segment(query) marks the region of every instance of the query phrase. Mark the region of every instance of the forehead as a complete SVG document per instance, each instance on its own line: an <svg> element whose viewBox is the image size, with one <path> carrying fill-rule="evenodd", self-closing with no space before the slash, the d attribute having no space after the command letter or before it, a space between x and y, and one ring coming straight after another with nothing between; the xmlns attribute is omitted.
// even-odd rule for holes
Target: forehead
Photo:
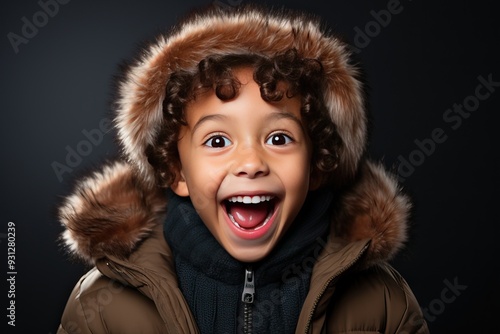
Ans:
<svg viewBox="0 0 500 334"><path fill-rule="evenodd" d="M186 120L188 120L193 112L197 112L205 110L210 106L214 107L239 100L246 100L249 104L258 103L266 103L271 107L295 113L298 118L300 118L301 100L299 93L293 96L289 96L288 91L289 84L283 80L277 82L275 91L282 93L282 97L275 101L268 101L262 97L263 89L254 81L254 74L255 68L248 66L233 67L231 71L235 86L234 87L236 91L234 97L219 99L215 92L215 88L204 89L200 89L194 94L193 99L188 102L185 107ZM223 94L231 90L228 84L227 90L222 86Z"/></svg>

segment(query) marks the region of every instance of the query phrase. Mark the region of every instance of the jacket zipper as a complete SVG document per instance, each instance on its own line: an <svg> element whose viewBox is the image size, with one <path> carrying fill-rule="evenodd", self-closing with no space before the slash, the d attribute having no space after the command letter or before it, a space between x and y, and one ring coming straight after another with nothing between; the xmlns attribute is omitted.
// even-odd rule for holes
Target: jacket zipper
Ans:
<svg viewBox="0 0 500 334"><path fill-rule="evenodd" d="M254 278L254 274L253 269L250 267L245 269L244 287L242 295L242 300L244 308L244 320L243 333L248 334L252 333L252 305L254 301L255 289Z"/></svg>

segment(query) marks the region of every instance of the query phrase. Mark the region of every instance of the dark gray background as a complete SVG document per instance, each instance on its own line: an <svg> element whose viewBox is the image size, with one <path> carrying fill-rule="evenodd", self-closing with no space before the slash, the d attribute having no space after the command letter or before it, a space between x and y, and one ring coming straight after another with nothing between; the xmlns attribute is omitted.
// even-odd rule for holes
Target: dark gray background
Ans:
<svg viewBox="0 0 500 334"><path fill-rule="evenodd" d="M388 168L394 168L402 158L416 157L416 140L429 139L434 129L441 128L447 137L446 142L436 144L434 151L406 177L403 186L416 203L411 238L406 249L395 259L394 264L411 285L423 309L428 309L430 330L434 333L492 333L498 331L499 267L497 247L498 169L497 125L500 96L500 86L455 129L443 120L446 110L474 95L480 76L500 82L498 42L500 35L491 1L454 1L447 5L435 2L400 0L401 12L392 16L389 24L372 33L372 39L363 46L356 35L358 29L373 28L374 17L371 11L385 10L390 1L351 1L317 2L303 1L267 1L272 4L289 6L322 15L329 27L360 48L357 58L363 65L369 89L369 109L373 120L369 153L373 158L382 160ZM53 212L62 195L67 195L74 178L117 154L112 132L108 133L75 168L58 179L52 165L55 161L65 164L68 146L74 150L85 137L82 130L98 129L100 120L109 117L113 78L121 62L135 54L137 43L168 27L194 5L209 1L120 1L94 2L75 0L63 5L16 53L8 38L9 33L22 34L23 16L33 23L33 15L42 10L38 1L2 2L1 9L1 97L2 105L0 127L1 169L0 245L3 271L7 272L6 224L12 220L16 225L16 328L7 327L7 293L6 278L2 279L2 329L2 333L55 333L67 298L75 282L87 269L80 263L71 261L61 248L57 239L62 230ZM446 293L447 281L463 286L456 294ZM220 0L222 4L235 5L243 1Z"/></svg>

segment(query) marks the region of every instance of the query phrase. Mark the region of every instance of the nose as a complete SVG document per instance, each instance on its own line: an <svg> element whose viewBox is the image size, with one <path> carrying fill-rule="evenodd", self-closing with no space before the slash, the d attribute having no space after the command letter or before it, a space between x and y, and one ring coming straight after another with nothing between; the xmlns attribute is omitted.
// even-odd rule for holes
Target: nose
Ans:
<svg viewBox="0 0 500 334"><path fill-rule="evenodd" d="M251 179L267 175L269 174L269 167L264 156L264 153L257 147L252 146L250 147L245 147L238 150L236 160L234 166L233 172L235 176L242 177L250 178Z"/></svg>

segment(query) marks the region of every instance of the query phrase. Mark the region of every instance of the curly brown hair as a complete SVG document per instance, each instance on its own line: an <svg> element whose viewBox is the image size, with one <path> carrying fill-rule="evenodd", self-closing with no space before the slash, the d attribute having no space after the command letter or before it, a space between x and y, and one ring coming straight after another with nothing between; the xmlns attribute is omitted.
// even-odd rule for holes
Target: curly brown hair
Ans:
<svg viewBox="0 0 500 334"><path fill-rule="evenodd" d="M324 82L323 68L320 62L314 59L301 58L295 49L291 49L286 52L270 57L254 54L237 54L211 55L201 60L196 68L177 70L171 74L166 85L165 98L163 104L163 125L158 134L155 143L147 148L146 153L149 162L154 168L158 184L163 187L168 187L175 181L177 173L181 167L177 144L180 127L187 125L184 112L186 104L194 99L198 93L213 90L218 98L224 101L232 100L237 94L241 83L232 75L235 68L250 67L254 69L253 78L260 87L261 96L266 102L273 103L281 100L285 94L289 97L299 95L301 99L301 113L307 134L312 142L312 156L311 167L312 175L322 186L333 181L333 172L338 163L338 149L341 144L341 140L326 108L322 94ZM280 89L279 82L285 82L287 87L286 92Z"/></svg>

